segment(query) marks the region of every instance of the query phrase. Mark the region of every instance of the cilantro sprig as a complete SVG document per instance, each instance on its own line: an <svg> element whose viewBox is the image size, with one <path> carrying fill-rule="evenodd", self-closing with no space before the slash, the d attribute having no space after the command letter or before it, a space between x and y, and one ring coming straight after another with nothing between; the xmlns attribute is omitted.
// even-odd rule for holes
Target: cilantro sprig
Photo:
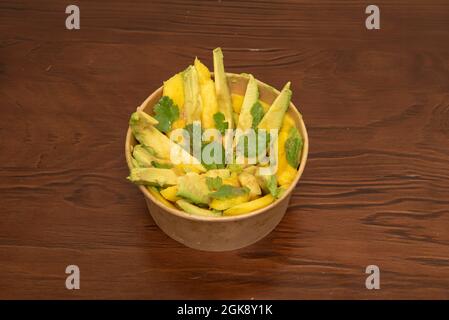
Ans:
<svg viewBox="0 0 449 320"><path fill-rule="evenodd" d="M246 187L235 187L230 185L224 184L219 187L218 190L209 194L210 197L216 199L227 199L235 197L244 195L248 193L249 193L249 189Z"/></svg>
<svg viewBox="0 0 449 320"><path fill-rule="evenodd" d="M288 164L292 167L296 169L298 167L300 160L300 155L303 145L303 141L296 127L290 129L289 135L285 143L286 156Z"/></svg>
<svg viewBox="0 0 449 320"><path fill-rule="evenodd" d="M216 129L223 135L225 134L226 129L228 129L229 125L227 121L225 121L225 117L223 113L222 112L218 112L214 114L213 117L215 124Z"/></svg>
<svg viewBox="0 0 449 320"><path fill-rule="evenodd" d="M154 113L154 117L159 123L155 126L158 130L164 133L167 133L171 130L172 124L175 121L179 118L179 110L178 106L174 103L172 99L167 96L163 96L155 105L153 109Z"/></svg>
<svg viewBox="0 0 449 320"><path fill-rule="evenodd" d="M255 102L251 108L250 112L252 117L252 128L255 130L262 119L264 115L264 110L260 102L258 101L256 102Z"/></svg>
<svg viewBox="0 0 449 320"><path fill-rule="evenodd" d="M222 186L223 182L221 177L217 176L218 177L206 177L206 183L209 189L209 190L214 191L218 190L221 186Z"/></svg>

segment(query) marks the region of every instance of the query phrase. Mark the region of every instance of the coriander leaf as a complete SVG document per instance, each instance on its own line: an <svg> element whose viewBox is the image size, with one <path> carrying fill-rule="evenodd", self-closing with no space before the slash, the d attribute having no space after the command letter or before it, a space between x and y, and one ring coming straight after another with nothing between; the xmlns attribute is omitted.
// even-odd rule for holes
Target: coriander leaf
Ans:
<svg viewBox="0 0 449 320"><path fill-rule="evenodd" d="M213 178L211 177L206 177L206 181L207 185L210 190L214 190L214 191L219 189L222 185L222 181L221 177L218 176Z"/></svg>
<svg viewBox="0 0 449 320"><path fill-rule="evenodd" d="M303 141L296 127L295 127L290 130L289 135L289 136L285 142L285 148L287 161L290 166L296 169L298 167L300 159L300 153L302 149L303 145Z"/></svg>
<svg viewBox="0 0 449 320"><path fill-rule="evenodd" d="M225 121L225 117L223 113L219 112L218 112L213 115L216 129L223 135L224 133L225 135L226 128L227 130L229 126L228 122Z"/></svg>
<svg viewBox="0 0 449 320"><path fill-rule="evenodd" d="M243 195L249 193L249 189L246 187L235 187L230 185L226 185L226 184L221 186L218 190L209 194L210 197L216 199L226 199L235 197Z"/></svg>
<svg viewBox="0 0 449 320"><path fill-rule="evenodd" d="M262 119L264 115L264 110L260 102L258 101L256 102L255 102L250 111L252 118L252 128L255 130Z"/></svg>
<svg viewBox="0 0 449 320"><path fill-rule="evenodd" d="M179 110L178 106L174 103L172 99L167 96L163 96L156 104L153 109L154 113L154 118L159 122L156 126L157 129L165 134L171 130L172 123L179 118Z"/></svg>

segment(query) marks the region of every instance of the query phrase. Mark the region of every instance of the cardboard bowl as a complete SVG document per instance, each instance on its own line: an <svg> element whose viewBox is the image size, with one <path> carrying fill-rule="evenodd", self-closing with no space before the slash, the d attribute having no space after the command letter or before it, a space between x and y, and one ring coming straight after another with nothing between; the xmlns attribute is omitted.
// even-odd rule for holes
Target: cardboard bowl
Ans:
<svg viewBox="0 0 449 320"><path fill-rule="evenodd" d="M277 226L286 212L292 192L297 184L304 170L308 154L309 142L306 128L301 115L292 102L287 112L293 117L304 141L300 166L294 180L281 197L267 207L245 214L236 216L208 217L193 215L180 210L169 208L151 194L145 186L138 186L145 198L149 212L157 225L169 236L175 240L191 248L207 251L225 251L237 249L253 244L267 235ZM244 95L249 78L244 74L237 74L227 73L229 86L232 93ZM270 104L280 92L263 82L258 81L260 96L260 100ZM161 97L164 88L160 87L147 98L137 109L152 114L154 105ZM131 151L136 141L128 127L125 146L125 154L128 167L132 168L131 157Z"/></svg>

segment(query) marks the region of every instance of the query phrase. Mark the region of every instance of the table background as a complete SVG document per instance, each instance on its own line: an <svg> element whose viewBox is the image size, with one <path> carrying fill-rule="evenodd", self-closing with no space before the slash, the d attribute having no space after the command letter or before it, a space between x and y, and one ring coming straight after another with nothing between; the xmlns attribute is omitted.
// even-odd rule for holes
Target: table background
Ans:
<svg viewBox="0 0 449 320"><path fill-rule="evenodd" d="M348 298L449 298L449 3L445 1L374 1L381 9L381 30L369 31L364 26L366 1L137 1L24 1L0 0L0 298L212 298L250 298L325 299ZM128 116L164 80L185 67L197 56L212 67L212 48L222 46L228 72L248 72L278 88L292 80L293 100L303 114L310 135L310 154L304 175L294 192L288 212L276 230L257 244L234 252L208 253L185 248L161 232L148 214L141 191L125 180L128 172L123 153ZM71 263L81 267L81 291L65 289L65 267ZM65 30L65 6L77 3L81 12L81 30ZM377 264L381 271L381 290L365 290L366 265Z"/></svg>

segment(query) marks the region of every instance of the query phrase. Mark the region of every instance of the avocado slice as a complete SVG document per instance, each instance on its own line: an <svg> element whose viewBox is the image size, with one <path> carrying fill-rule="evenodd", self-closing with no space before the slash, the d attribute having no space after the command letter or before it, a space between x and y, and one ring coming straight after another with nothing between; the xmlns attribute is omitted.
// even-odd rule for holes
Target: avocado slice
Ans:
<svg viewBox="0 0 449 320"><path fill-rule="evenodd" d="M210 199L209 196L210 191L207 185L206 179L206 175L200 175L194 172L190 172L185 175L178 178L178 191L176 195L187 199L194 203L199 204L209 204Z"/></svg>
<svg viewBox="0 0 449 320"><path fill-rule="evenodd" d="M203 216L207 216L218 217L222 215L223 214L219 211L214 211L201 208L190 203L185 200L179 200L175 202L178 206L186 212L191 214Z"/></svg>
<svg viewBox="0 0 449 320"><path fill-rule="evenodd" d="M202 103L200 93L200 89L198 81L198 74L196 68L191 65L183 72L184 90L184 106L183 110L185 119L187 124L191 124L195 121L201 121L202 109Z"/></svg>
<svg viewBox="0 0 449 320"><path fill-rule="evenodd" d="M255 78L250 73L249 80L247 86L240 113L237 128L242 130L243 132L246 130L251 128L253 120L251 113L251 109L256 102L258 101L259 93L257 82Z"/></svg>
<svg viewBox="0 0 449 320"><path fill-rule="evenodd" d="M221 48L217 48L213 50L214 73L215 83L215 87L219 111L225 116L225 121L228 122L228 129L234 128L233 123L233 111L232 100L230 92L224 67L223 54Z"/></svg>
<svg viewBox="0 0 449 320"><path fill-rule="evenodd" d="M139 145L134 146L133 151L133 157L136 161L138 167L145 167L170 168L173 166L170 161L162 159L160 159L154 156L154 151L150 148L139 144Z"/></svg>
<svg viewBox="0 0 449 320"><path fill-rule="evenodd" d="M249 193L250 200L254 199L261 195L261 189L259 185L255 176L251 174L246 172L242 172L238 177L239 180L241 185L246 187L250 190Z"/></svg>
<svg viewBox="0 0 449 320"><path fill-rule="evenodd" d="M170 155L170 139L153 126L158 123L157 120L142 111L136 111L131 115L129 123L132 132L134 136L141 144L151 148L154 152L157 157L165 159L169 159Z"/></svg>
<svg viewBox="0 0 449 320"><path fill-rule="evenodd" d="M263 129L268 130L273 129L277 129L279 130L281 126L283 121L284 115L289 106L291 98L292 93L290 89L290 81L284 87L280 93L276 98L265 115L264 116L258 126L259 129Z"/></svg>
<svg viewBox="0 0 449 320"><path fill-rule="evenodd" d="M186 160L188 164L194 166L199 172L205 172L206 170L202 164L179 145L175 143L169 138L154 127L154 125L158 121L142 111L136 111L131 116L129 124L134 137L149 150L154 151L154 156L166 160L171 159L176 164L175 160ZM180 158L174 160L171 156ZM174 154L170 154L172 150Z"/></svg>
<svg viewBox="0 0 449 320"><path fill-rule="evenodd" d="M128 179L134 183L138 184L158 186L162 187L167 186L176 185L178 181L178 176L171 169L151 168L132 168Z"/></svg>
<svg viewBox="0 0 449 320"><path fill-rule="evenodd" d="M256 175L257 181L260 187L264 192L266 194L270 193L273 197L277 198L279 194L278 193L277 180L275 175L262 175L258 174Z"/></svg>

